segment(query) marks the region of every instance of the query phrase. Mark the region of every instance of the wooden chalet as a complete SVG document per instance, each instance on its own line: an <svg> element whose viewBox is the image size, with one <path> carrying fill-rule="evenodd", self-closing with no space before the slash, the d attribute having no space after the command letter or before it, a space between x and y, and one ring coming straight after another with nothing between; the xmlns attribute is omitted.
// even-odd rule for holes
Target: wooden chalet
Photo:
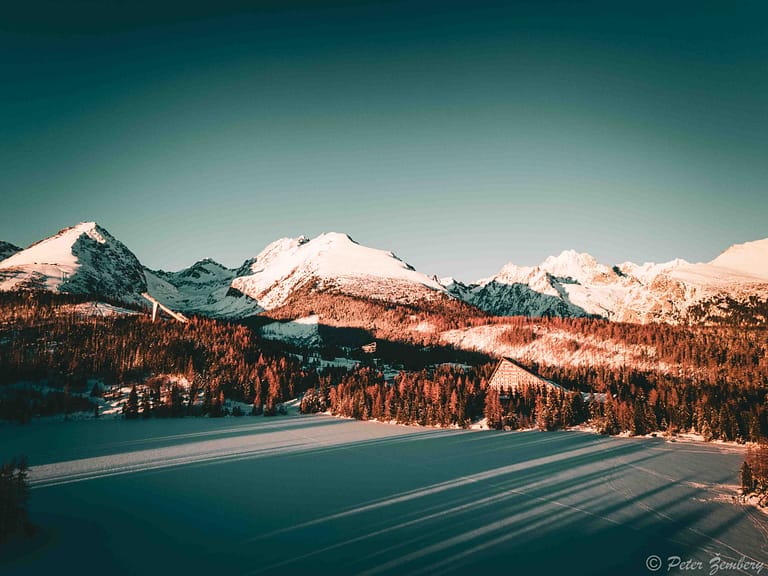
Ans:
<svg viewBox="0 0 768 576"><path fill-rule="evenodd" d="M531 372L511 358L502 357L491 376L488 385L502 393L506 392L521 391L526 388L532 387L537 388L544 388L556 390L565 390L561 385L541 377Z"/></svg>

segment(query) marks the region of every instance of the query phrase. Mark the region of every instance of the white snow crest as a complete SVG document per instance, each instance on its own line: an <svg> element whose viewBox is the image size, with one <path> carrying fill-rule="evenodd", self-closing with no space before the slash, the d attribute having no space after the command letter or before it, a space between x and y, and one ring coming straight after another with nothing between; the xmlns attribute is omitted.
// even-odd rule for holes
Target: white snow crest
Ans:
<svg viewBox="0 0 768 576"><path fill-rule="evenodd" d="M266 309L274 308L284 303L293 291L315 280L327 287L334 286L347 289L376 292L381 292L385 298L415 285L436 292L444 292L445 288L436 280L416 271L390 252L360 245L343 233L325 233L311 240L305 240L285 238L272 243L260 253L251 265L252 274L234 279L232 286L255 299Z"/></svg>

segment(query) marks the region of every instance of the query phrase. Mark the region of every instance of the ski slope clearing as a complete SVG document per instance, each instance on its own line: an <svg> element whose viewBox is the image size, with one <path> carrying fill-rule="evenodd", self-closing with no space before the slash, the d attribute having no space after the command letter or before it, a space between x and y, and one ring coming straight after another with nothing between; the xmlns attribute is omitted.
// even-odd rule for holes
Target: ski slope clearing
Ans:
<svg viewBox="0 0 768 576"><path fill-rule="evenodd" d="M27 453L32 465L31 517L41 530L32 541L0 549L0 571L4 574L42 574L46 573L111 574L225 573L244 574L444 574L474 573L545 574L645 574L648 556L692 558L709 565L710 559L768 561L768 517L735 502L737 471L744 454L737 447L668 443L659 439L617 439L576 432L545 433L537 432L502 433L414 428L315 416L299 417L67 422L0 426L0 455Z"/></svg>

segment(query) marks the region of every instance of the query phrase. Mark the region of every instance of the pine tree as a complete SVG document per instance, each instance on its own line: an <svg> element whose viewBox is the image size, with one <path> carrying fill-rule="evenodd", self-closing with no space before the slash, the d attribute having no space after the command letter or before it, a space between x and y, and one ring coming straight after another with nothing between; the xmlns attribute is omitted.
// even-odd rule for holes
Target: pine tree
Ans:
<svg viewBox="0 0 768 576"><path fill-rule="evenodd" d="M566 395L563 399L561 414L561 424L560 422L562 428L567 428L571 426L575 423L575 417L573 403L573 397L579 393L572 394Z"/></svg>
<svg viewBox="0 0 768 576"><path fill-rule="evenodd" d="M145 388L141 395L141 400L140 404L141 412L141 416L146 419L151 417L151 410L150 395L149 391Z"/></svg>
<svg viewBox="0 0 768 576"><path fill-rule="evenodd" d="M647 434L655 429L655 422L652 422L653 416L649 408L644 392L641 390L636 394L634 405L630 431L633 436L638 435L643 435Z"/></svg>
<svg viewBox="0 0 768 576"><path fill-rule="evenodd" d="M183 415L183 403L182 392L178 385L174 384L173 383L170 393L171 415L174 417L179 417Z"/></svg>
<svg viewBox="0 0 768 576"><path fill-rule="evenodd" d="M138 418L139 414L139 402L137 390L135 384L131 389L126 403L124 407L124 414L126 419L134 419Z"/></svg>
<svg viewBox="0 0 768 576"><path fill-rule="evenodd" d="M209 414L212 408L213 401L212 398L212 394L210 386L206 384L204 389L204 393L202 407L202 415Z"/></svg>
<svg viewBox="0 0 768 576"><path fill-rule="evenodd" d="M745 460L742 465L740 470L741 478L742 494L748 494L754 490L754 482L752 470L749 462Z"/></svg>
<svg viewBox="0 0 768 576"><path fill-rule="evenodd" d="M606 395L606 399L604 405L604 415L602 423L599 430L602 434L614 435L619 433L620 429L616 412L616 403L609 391Z"/></svg>
<svg viewBox="0 0 768 576"><path fill-rule="evenodd" d="M489 388L486 392L484 414L487 420L488 427L494 429L501 429L503 424L503 411L498 391L493 388Z"/></svg>
<svg viewBox="0 0 768 576"><path fill-rule="evenodd" d="M562 393L557 393L553 391L550 391L547 400L547 411L546 430L554 430L560 426L562 418L561 407L563 399Z"/></svg>

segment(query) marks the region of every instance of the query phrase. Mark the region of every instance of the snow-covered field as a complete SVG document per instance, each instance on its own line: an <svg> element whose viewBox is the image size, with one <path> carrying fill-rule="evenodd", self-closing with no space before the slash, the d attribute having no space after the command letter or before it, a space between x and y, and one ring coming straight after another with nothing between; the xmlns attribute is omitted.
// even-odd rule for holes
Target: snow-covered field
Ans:
<svg viewBox="0 0 768 576"><path fill-rule="evenodd" d="M523 362L534 362L556 365L579 366L595 366L602 365L616 368L629 365L641 370L657 370L669 372L675 367L657 360L657 350L651 346L630 345L590 336L575 335L565 330L542 326L536 328L536 340L523 344L511 344L503 340L504 333L515 328L503 323L476 326L445 331L440 336L441 342L461 349L481 351L491 355L515 358Z"/></svg>
<svg viewBox="0 0 768 576"><path fill-rule="evenodd" d="M711 559L768 561L768 518L751 508L733 502L742 453L739 447L668 443L661 439L617 439L576 432L545 433L535 432L503 433L415 428L337 419L325 416L134 421L102 420L0 425L0 457L26 453L32 465L31 516L40 529L34 540L0 549L0 574L76 573L81 574L441 574L650 574L645 563L652 554L662 559L665 574L670 555L702 562L701 574L709 573Z"/></svg>

